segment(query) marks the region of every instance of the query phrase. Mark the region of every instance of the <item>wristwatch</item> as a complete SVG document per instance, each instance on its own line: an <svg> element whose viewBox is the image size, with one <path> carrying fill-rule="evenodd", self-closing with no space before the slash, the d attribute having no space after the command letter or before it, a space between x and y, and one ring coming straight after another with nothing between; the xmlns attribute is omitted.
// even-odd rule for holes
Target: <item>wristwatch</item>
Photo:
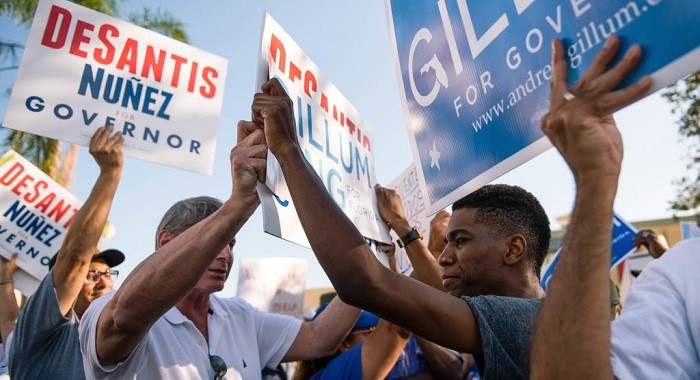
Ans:
<svg viewBox="0 0 700 380"><path fill-rule="evenodd" d="M398 245L402 248L403 248L410 243L417 239L423 239L423 237L419 230L415 227L412 227L411 231L398 239L397 240Z"/></svg>

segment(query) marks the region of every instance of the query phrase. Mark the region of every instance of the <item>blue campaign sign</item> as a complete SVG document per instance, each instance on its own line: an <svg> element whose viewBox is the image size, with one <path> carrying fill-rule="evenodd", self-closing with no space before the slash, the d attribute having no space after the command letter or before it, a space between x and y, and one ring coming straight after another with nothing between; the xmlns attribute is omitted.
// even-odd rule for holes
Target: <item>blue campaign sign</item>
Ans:
<svg viewBox="0 0 700 380"><path fill-rule="evenodd" d="M634 42L643 46L644 56L639 68L628 81L634 81L644 74L654 73L654 91L695 70L700 69L700 3L696 0L612 0L595 2L591 0L524 0L498 1L448 0L426 1L386 0L388 16L408 132L424 192L428 199L430 215L549 148L550 144L539 128L540 117L547 111L551 70L551 39L560 37L565 43L570 61L570 77L572 84L589 64L608 36L613 33L620 36L625 48Z"/></svg>
<svg viewBox="0 0 700 380"><path fill-rule="evenodd" d="M611 271L630 254L635 251L636 248L633 243L633 239L637 232L636 228L620 217L617 214L613 214L612 229L611 259L610 268ZM541 287L546 290L555 268L558 262L561 252L561 248L556 252L554 257L542 272L541 279Z"/></svg>

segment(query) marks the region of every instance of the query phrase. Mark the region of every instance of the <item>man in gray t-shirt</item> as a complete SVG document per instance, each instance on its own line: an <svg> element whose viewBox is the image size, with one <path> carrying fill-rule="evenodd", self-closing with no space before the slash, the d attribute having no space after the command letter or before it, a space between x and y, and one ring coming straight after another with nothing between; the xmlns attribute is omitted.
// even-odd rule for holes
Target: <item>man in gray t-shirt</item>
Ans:
<svg viewBox="0 0 700 380"><path fill-rule="evenodd" d="M529 371L529 357L532 332L543 298L530 299L494 296L479 296L477 297L462 297L468 304L478 323L484 355L476 357L477 366L485 378L508 379L523 379L528 377Z"/></svg>
<svg viewBox="0 0 700 380"><path fill-rule="evenodd" d="M124 137L119 131L113 133L113 127L100 127L91 139L89 150L100 168L100 174L87 200L74 217L59 252L49 263L49 272L21 311L15 328L12 346L9 352L9 369L12 379L78 379L85 378L79 346L77 321L93 300L109 292L113 287L113 280L117 273L112 268L124 261L124 255L116 250L97 251L96 247L107 218L120 178L123 165L121 146Z"/></svg>

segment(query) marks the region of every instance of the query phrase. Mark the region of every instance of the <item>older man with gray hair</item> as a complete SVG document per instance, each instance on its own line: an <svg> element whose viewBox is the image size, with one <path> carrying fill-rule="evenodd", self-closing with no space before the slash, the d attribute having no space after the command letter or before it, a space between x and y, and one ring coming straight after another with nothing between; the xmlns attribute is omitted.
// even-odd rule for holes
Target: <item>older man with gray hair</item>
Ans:
<svg viewBox="0 0 700 380"><path fill-rule="evenodd" d="M240 122L238 128L238 143L231 152L233 190L230 198L222 202L210 197L189 198L178 202L167 211L156 232L156 251L134 270L119 290L107 295L93 304L84 315L80 330L80 340L87 378L112 379L143 378L191 379L196 378L260 378L263 367L275 368L280 361L304 360L328 355L332 353L353 325L360 311L336 299L323 315L312 322L302 322L292 317L261 312L239 298L222 299L212 294L223 289L233 263L233 249L236 234L259 205L256 182L264 181L267 149L261 129L250 122Z"/></svg>

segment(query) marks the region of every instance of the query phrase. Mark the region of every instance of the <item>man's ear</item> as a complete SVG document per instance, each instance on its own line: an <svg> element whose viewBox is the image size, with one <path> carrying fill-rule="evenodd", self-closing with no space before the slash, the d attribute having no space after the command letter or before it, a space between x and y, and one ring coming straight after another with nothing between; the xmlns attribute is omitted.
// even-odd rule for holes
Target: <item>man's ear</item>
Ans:
<svg viewBox="0 0 700 380"><path fill-rule="evenodd" d="M175 238L171 233L165 230L162 230L158 232L156 239L156 249L157 249L163 246L167 243Z"/></svg>
<svg viewBox="0 0 700 380"><path fill-rule="evenodd" d="M527 254L527 242L524 236L520 234L515 234L508 237L508 251L504 258L504 263L510 266L516 264L525 258Z"/></svg>

